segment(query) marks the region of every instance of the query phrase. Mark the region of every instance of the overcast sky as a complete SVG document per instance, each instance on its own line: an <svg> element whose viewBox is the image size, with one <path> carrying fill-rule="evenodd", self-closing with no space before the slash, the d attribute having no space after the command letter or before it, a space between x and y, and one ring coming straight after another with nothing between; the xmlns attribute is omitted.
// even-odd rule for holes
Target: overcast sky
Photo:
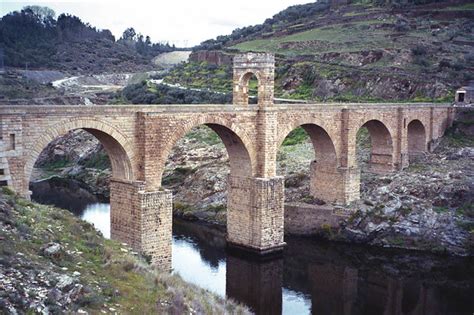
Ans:
<svg viewBox="0 0 474 315"><path fill-rule="evenodd" d="M34 5L47 6L53 9L57 16L62 13L68 13L78 16L84 21L100 29L110 29L118 40L126 28L134 27L137 32L150 36L153 42L167 42L174 43L178 46L192 46L204 40L221 35L229 34L235 28L262 23L267 18L291 5L307 3L312 0L236 0L232 1L224 0L148 0L97 0L75 1L68 0L47 2L48 1L30 1L0 0L0 16L15 10L19 10L27 5Z"/></svg>

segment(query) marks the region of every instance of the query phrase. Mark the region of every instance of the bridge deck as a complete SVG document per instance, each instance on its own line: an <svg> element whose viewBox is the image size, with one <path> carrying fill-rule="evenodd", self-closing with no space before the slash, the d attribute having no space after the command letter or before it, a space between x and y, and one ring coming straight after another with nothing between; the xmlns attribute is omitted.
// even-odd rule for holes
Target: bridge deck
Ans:
<svg viewBox="0 0 474 315"><path fill-rule="evenodd" d="M229 112L256 111L259 109L258 105L238 106L231 104L168 104L164 105L160 104L148 105L135 104L133 105L16 105L12 106L0 105L0 112L6 114L10 113L43 112L48 109L56 110L61 109L61 112L80 111L85 113L90 112L96 112L99 110L118 112L137 112L137 111L158 113L175 112ZM375 109L373 108L388 109L407 107L412 109L417 108L428 108L430 107L443 108L453 107L452 103L313 103L309 104L277 104L271 107L266 107L284 111L289 110L320 110L325 111L347 109Z"/></svg>

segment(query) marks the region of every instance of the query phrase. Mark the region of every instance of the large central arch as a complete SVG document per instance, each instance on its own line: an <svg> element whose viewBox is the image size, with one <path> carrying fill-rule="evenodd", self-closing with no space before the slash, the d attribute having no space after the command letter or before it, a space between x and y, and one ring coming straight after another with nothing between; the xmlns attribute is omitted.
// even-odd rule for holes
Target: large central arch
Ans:
<svg viewBox="0 0 474 315"><path fill-rule="evenodd" d="M179 140L189 133L192 129L203 125L208 127L216 133L222 141L227 151L229 158L231 175L235 176L250 177L254 175L256 166L255 161L255 153L252 149L252 143L249 136L244 130L223 118L212 115L192 119L175 131L165 145L162 152L158 175L161 182L166 161L172 150Z"/></svg>

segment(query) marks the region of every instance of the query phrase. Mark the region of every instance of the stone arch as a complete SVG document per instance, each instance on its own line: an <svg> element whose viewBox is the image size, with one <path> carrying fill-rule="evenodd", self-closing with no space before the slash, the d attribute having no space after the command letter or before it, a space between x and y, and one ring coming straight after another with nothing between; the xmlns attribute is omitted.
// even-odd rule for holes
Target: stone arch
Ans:
<svg viewBox="0 0 474 315"><path fill-rule="evenodd" d="M285 139L290 133L292 131L299 127L303 128L309 136L315 152L316 160L324 163L333 165L335 168L338 164L338 155L336 149L335 141L333 139L326 130L326 129L319 125L314 123L302 123L300 124L292 125L286 128L282 133L278 142L277 148L281 148L280 147Z"/></svg>
<svg viewBox="0 0 474 315"><path fill-rule="evenodd" d="M261 84L261 81L259 72L250 71L243 73L240 77L238 85L238 86L240 90L240 97L242 101L242 105L248 105L249 101L249 83L253 76L257 79L258 85L257 83L258 88L257 95L257 99L264 97L262 93L263 93L262 89L260 88Z"/></svg>
<svg viewBox="0 0 474 315"><path fill-rule="evenodd" d="M159 172L159 182L161 186L161 179L166 161L176 143L194 128L200 126L204 125L212 129L220 138L226 148L229 158L231 175L238 176L250 177L254 175L256 166L255 161L255 152L249 135L241 128L223 118L213 115L211 116L201 116L191 120L186 123L180 128L175 131L167 142L163 150L162 159Z"/></svg>
<svg viewBox="0 0 474 315"><path fill-rule="evenodd" d="M375 173L387 173L393 171L393 163L394 143L392 135L388 127L381 121L376 119L372 119L367 121L359 127L357 133L362 128L366 127L369 133L371 142L370 165L370 170Z"/></svg>
<svg viewBox="0 0 474 315"><path fill-rule="evenodd" d="M62 121L55 124L44 131L35 141L31 149L27 151L27 158L25 166L25 176L27 187L35 163L44 148L55 139L65 135L70 131L82 129L92 134L101 142L109 157L112 167L112 173L114 178L132 180L134 177L132 164L134 151L132 145L123 134L114 127L102 121L91 119L81 119L80 118Z"/></svg>
<svg viewBox="0 0 474 315"><path fill-rule="evenodd" d="M407 136L408 152L410 159L414 158L420 155L427 150L426 129L422 122L417 119L413 119L415 120L410 121L407 127Z"/></svg>
<svg viewBox="0 0 474 315"><path fill-rule="evenodd" d="M294 130L298 127L302 127L309 136L315 153L315 159L311 163L308 171L310 175L310 192L313 197L323 200L327 202L344 201L344 196L342 190L340 177L341 175L338 170L339 162L335 144L328 132L322 126L312 123L304 123L292 128L286 128L278 142L278 149L293 129Z"/></svg>
<svg viewBox="0 0 474 315"><path fill-rule="evenodd" d="M268 53L247 53L234 56L233 77L233 102L235 105L244 106L248 105L248 84L251 77L255 75L258 81L258 103L260 107L267 106L271 106L273 103L274 87L274 77L275 59L273 55Z"/></svg>

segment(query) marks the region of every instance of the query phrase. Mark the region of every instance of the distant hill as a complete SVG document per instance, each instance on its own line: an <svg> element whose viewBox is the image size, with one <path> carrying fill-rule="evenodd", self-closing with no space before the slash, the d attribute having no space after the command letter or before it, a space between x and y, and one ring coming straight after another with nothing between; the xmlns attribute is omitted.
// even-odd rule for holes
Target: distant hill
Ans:
<svg viewBox="0 0 474 315"><path fill-rule="evenodd" d="M165 78L166 82L201 88L220 89L231 86L231 56L236 53L250 51L263 51L275 53L277 58L276 79L276 96L301 99L340 101L412 100L417 101L451 101L456 88L474 78L474 4L470 1L436 1L422 0L408 1L360 0L351 2L347 0L331 1L320 1L291 7L266 20L261 24L234 30L231 34L208 40L195 47L191 64L178 66Z"/></svg>
<svg viewBox="0 0 474 315"><path fill-rule="evenodd" d="M120 39L116 40L109 30L99 30L92 26L81 21L78 17L66 14L62 14L56 18L53 11L47 8L35 6L31 6L19 11L12 12L0 18L0 47L5 51L4 63L7 68L49 69L60 70L65 72L86 74L97 73L124 72L136 72L153 68L152 58L161 53L175 50L177 49L166 44L152 44L149 38L135 32L132 28L126 30Z"/></svg>

